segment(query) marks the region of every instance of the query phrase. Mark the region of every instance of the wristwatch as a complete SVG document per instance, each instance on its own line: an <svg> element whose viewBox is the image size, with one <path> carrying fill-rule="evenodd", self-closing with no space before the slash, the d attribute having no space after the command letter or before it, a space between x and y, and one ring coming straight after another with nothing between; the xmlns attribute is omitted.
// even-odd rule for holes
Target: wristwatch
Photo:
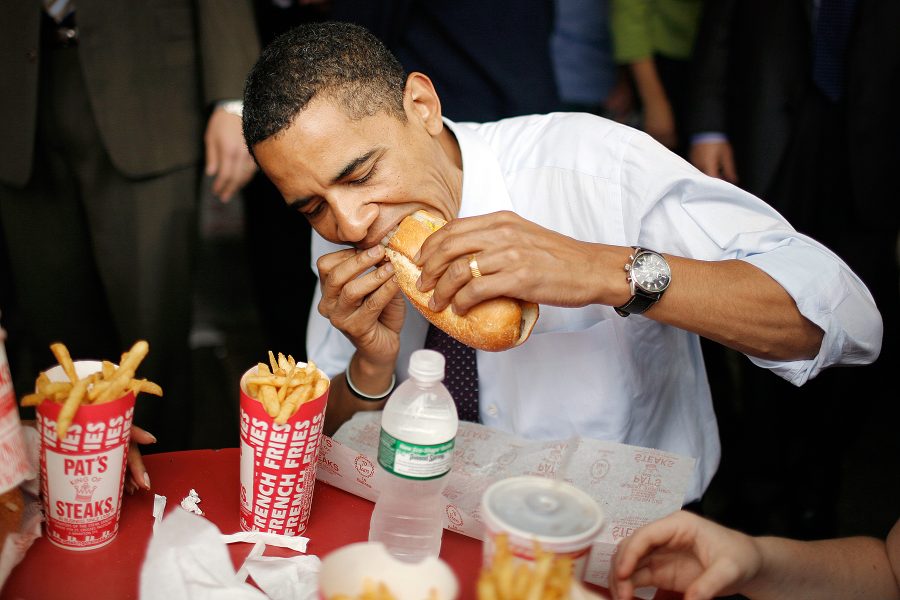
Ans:
<svg viewBox="0 0 900 600"><path fill-rule="evenodd" d="M671 270L669 265L662 255L654 251L633 245L633 252L629 258L630 262L624 266L630 286L632 295L631 299L623 305L615 308L616 313L623 317L643 313L659 301L671 282Z"/></svg>

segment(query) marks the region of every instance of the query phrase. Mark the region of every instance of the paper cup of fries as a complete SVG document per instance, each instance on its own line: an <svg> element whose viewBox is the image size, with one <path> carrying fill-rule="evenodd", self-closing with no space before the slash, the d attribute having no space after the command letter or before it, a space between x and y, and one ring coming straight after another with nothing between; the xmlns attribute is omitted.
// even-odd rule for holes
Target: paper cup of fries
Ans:
<svg viewBox="0 0 900 600"><path fill-rule="evenodd" d="M435 557L429 557L417 563L401 562L388 553L383 544L375 542L362 542L343 547L330 553L323 559L319 576L319 597L328 600L453 600L458 597L459 587L457 579L447 564Z"/></svg>
<svg viewBox="0 0 900 600"><path fill-rule="evenodd" d="M247 371L242 377L240 387L240 522L242 530L267 532L288 535L298 535L305 531L310 512L315 482L317 456L321 441L325 410L330 382L327 376L312 363L299 363L280 354L277 360L270 352L270 365L261 363Z"/></svg>
<svg viewBox="0 0 900 600"><path fill-rule="evenodd" d="M162 390L154 382L134 379L136 369L149 351L147 341L139 340L121 358L119 366L108 361L72 361L67 348L59 342L49 347L60 364L38 375L35 393L22 397L22 406L36 406L37 425L41 440L40 458L42 502L46 520L46 535L53 544L72 550L88 550L104 546L114 539L118 531L123 485L136 395L141 391L162 396Z"/></svg>
<svg viewBox="0 0 900 600"><path fill-rule="evenodd" d="M37 406L36 413L41 442L40 460L42 501L46 520L46 535L54 545L73 550L90 550L106 545L114 539L118 530L126 461L135 401L135 393L128 391L116 399L100 404L82 404L69 421L64 412L66 405L46 400ZM102 370L101 361L75 361L74 368L81 381ZM60 365L43 373L53 383L69 382L69 378ZM66 432L60 437L59 424L67 422Z"/></svg>
<svg viewBox="0 0 900 600"><path fill-rule="evenodd" d="M584 576L590 549L603 524L603 514L598 504L587 494L569 483L535 476L520 476L500 480L487 488L482 497L482 513L485 525L484 554L484 566L491 567L499 554L512 556L516 560L534 565L542 555L548 554L571 561L573 576L580 581Z"/></svg>

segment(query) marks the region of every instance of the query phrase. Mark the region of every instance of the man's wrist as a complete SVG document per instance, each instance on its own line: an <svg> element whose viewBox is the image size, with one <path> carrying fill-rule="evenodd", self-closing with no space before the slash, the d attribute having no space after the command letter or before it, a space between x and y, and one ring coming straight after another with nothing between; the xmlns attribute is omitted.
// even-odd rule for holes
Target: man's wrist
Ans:
<svg viewBox="0 0 900 600"><path fill-rule="evenodd" d="M627 279L627 273L623 271L623 267L628 261L632 251L631 247L624 247L603 245L596 255L596 260L593 271L598 275L600 295L596 303L612 306L620 306L630 300L631 296L630 286Z"/></svg>
<svg viewBox="0 0 900 600"><path fill-rule="evenodd" d="M389 386L382 392L375 394L371 394L361 391L354 383L350 373L350 367L349 364L345 374L345 380L350 393L357 398L364 401L373 402L378 402L384 400L393 392L396 385L396 378L395 374L391 374L391 380Z"/></svg>
<svg viewBox="0 0 900 600"><path fill-rule="evenodd" d="M364 400L375 401L383 399L391 393L396 383L396 379L394 371L394 364L373 363L356 354L348 365L345 375L349 391L356 397Z"/></svg>

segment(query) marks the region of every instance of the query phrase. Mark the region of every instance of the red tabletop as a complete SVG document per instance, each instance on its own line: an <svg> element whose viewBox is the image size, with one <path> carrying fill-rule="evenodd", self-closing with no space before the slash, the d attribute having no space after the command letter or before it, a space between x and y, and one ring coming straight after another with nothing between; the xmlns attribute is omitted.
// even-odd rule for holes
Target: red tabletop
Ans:
<svg viewBox="0 0 900 600"><path fill-rule="evenodd" d="M61 549L43 538L36 540L23 561L11 574L0 595L0 599L69 600L133 599L138 597L138 577L152 529L153 493L168 497L166 513L177 507L193 487L202 499L200 506L208 519L224 533L239 532L239 449L224 449L181 452L147 455L144 459L152 479L153 492L140 492L124 498L118 535L114 541L101 549L79 552ZM310 540L307 551L322 558L337 547L366 540L373 503L317 481L306 535ZM462 600L474 598L475 582L481 562L481 541L445 530L441 555L459 577ZM240 567L253 544L238 543L228 545L236 569ZM292 550L269 547L265 554L273 556L296 556Z"/></svg>
<svg viewBox="0 0 900 600"><path fill-rule="evenodd" d="M152 531L152 509L154 493L168 497L166 513L177 508L192 487L201 497L200 506L208 519L226 534L239 531L239 449L235 449L189 451L148 455L144 457L153 485L153 492L140 492L124 498L118 535L111 543L100 549L78 552L59 548L43 537L36 540L23 561L14 569L0 594L0 600L106 600L125 600L138 598L139 573ZM333 550L348 544L366 540L373 503L321 482L317 481L306 535L310 540L307 551L322 558ZM455 572L460 584L460 600L475 599L475 585L481 562L482 546L480 541L445 529L440 555ZM236 543L228 546L236 570L252 548L252 544ZM268 547L266 556L292 556L297 554L290 550Z"/></svg>

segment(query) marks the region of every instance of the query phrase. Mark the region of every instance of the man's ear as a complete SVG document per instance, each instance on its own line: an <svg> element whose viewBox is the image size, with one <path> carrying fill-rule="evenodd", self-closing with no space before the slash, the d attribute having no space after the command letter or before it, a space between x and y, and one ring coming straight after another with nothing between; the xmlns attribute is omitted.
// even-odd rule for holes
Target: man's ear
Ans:
<svg viewBox="0 0 900 600"><path fill-rule="evenodd" d="M413 72L408 75L404 91L404 108L408 119L421 121L430 135L435 136L442 131L443 125L440 101L430 78L419 72Z"/></svg>

